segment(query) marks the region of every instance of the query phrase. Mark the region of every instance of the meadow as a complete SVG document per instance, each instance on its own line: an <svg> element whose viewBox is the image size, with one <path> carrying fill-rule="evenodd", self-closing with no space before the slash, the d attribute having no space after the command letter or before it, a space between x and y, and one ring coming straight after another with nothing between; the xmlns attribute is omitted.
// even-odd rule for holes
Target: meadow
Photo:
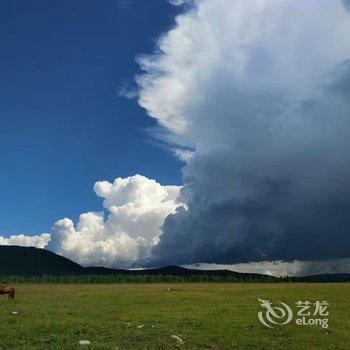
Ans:
<svg viewBox="0 0 350 350"><path fill-rule="evenodd" d="M100 349L348 349L350 345L350 284L276 283L272 284L236 283L159 283L149 284L16 284L16 298L14 302L8 302L5 296L0 296L0 349L75 349L79 348ZM295 322L270 328L263 326L259 321L257 315L261 308L257 298L285 302L292 307L298 299L311 301L324 300L329 301L329 328L325 329L319 326L297 326ZM88 340L91 345L79 345L80 340Z"/></svg>

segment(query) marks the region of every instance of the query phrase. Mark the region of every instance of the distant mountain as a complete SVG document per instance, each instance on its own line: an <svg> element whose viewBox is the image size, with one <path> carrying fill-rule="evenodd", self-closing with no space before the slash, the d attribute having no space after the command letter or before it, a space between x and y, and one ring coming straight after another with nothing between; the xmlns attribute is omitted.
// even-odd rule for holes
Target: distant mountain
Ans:
<svg viewBox="0 0 350 350"><path fill-rule="evenodd" d="M137 276L138 275L167 275L183 277L190 276L207 276L230 277L238 277L242 280L254 278L254 280L270 280L274 277L258 274L240 273L227 270L193 270L184 268L177 266L170 266L154 269L129 270L105 268L106 267L83 267L75 263L70 260L45 249L40 249L32 247L10 246L0 246L0 276L36 276L49 275L56 276L79 275L93 274L100 275L109 275L116 274Z"/></svg>
<svg viewBox="0 0 350 350"><path fill-rule="evenodd" d="M299 277L298 279L303 282L350 282L350 273L340 273L336 274L322 274L307 276Z"/></svg>
<svg viewBox="0 0 350 350"><path fill-rule="evenodd" d="M187 276L208 276L231 277L242 277L258 279L261 278L272 278L269 276L260 274L248 273L240 273L228 270L205 270L189 269L177 266L166 266L166 267L151 269L127 270L105 268L103 267L86 267L85 269L86 273L93 274L114 274L116 273L126 275L169 275L182 277Z"/></svg>
<svg viewBox="0 0 350 350"><path fill-rule="evenodd" d="M94 274L99 275L111 275L115 274L128 275L151 275L155 276L160 275L167 275L183 277L190 276L206 276L229 277L235 277L240 280L269 281L278 280L277 278L265 275L252 273L240 273L228 270L199 270L189 269L177 266L170 266L153 269L131 270L115 269L100 267L84 267L70 260L45 249L40 249L32 247L10 246L0 246L0 276L40 276L45 275L58 276ZM299 277L291 277L287 279L291 281L312 282L350 282L350 274L327 274Z"/></svg>

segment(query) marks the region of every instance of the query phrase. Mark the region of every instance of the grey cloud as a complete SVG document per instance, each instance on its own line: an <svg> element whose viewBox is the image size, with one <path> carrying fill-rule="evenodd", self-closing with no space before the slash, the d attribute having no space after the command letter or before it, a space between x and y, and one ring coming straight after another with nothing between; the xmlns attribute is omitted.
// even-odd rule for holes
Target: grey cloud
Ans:
<svg viewBox="0 0 350 350"><path fill-rule="evenodd" d="M180 193L189 206L166 218L159 244L153 248L152 254L145 264L152 266L170 264L216 263L227 264L244 262L274 260L291 261L297 259L307 261L345 258L350 256L350 127L349 68L350 46L344 32L350 33L349 17L339 2L325 1L323 8L315 1L310 1L306 7L294 1L290 7L287 3L251 2L249 7L244 1L233 2L222 0L215 8L210 1L198 1L198 11L179 21L177 27L162 38L163 55L157 53L158 61L144 61L145 79L139 78L141 104L176 138L195 145L195 151L184 169L184 185ZM312 28L305 14L312 11L315 21ZM244 39L234 32L244 29ZM265 18L272 18L267 27ZM338 47L333 48L335 37ZM243 14L243 19L236 14Z"/></svg>
<svg viewBox="0 0 350 350"><path fill-rule="evenodd" d="M347 11L350 11L350 1L348 0L342 0L342 2L344 6Z"/></svg>

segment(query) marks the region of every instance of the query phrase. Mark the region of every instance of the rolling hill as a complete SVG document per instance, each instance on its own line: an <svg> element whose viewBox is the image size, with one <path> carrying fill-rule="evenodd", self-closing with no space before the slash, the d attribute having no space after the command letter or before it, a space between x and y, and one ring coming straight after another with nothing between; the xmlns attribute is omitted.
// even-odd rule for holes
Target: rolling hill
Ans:
<svg viewBox="0 0 350 350"><path fill-rule="evenodd" d="M123 275L151 275L155 276L160 275L167 275L184 277L189 276L207 276L230 277L237 277L241 280L268 281L274 280L276 278L267 275L251 273L240 273L228 270L203 270L189 269L177 266L169 266L153 269L131 270L116 269L101 267L84 267L66 258L44 249L40 249L32 247L10 246L0 246L0 276L36 276L49 275L56 276L79 275L112 275L116 274ZM326 274L300 277L296 279L301 282L350 282L350 273L343 273L341 274ZM297 278L290 278L291 282Z"/></svg>

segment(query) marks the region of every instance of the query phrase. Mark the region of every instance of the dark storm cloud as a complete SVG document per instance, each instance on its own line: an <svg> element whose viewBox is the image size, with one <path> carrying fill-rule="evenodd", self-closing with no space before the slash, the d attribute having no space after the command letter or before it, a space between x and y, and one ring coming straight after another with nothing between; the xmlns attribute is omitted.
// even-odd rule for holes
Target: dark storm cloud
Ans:
<svg viewBox="0 0 350 350"><path fill-rule="evenodd" d="M140 86L140 104L170 132L172 141L177 138L179 145L193 144L195 151L184 169L183 199L187 202L187 208L182 208L165 220L160 241L154 248L147 264L151 266L171 264L214 263L228 264L254 261L293 260L323 260L350 257L350 72L348 60L350 56L350 43L346 38L350 31L350 18L341 3L325 0L322 7L317 1L306 2L240 1L234 2L223 0L215 7L211 1L198 2L198 8L178 20L177 27L162 38L159 44L160 52L141 62L146 74L137 80ZM311 12L315 21L309 20Z"/></svg>
<svg viewBox="0 0 350 350"><path fill-rule="evenodd" d="M209 208L198 211L195 205L191 206L188 211L180 210L177 214L168 216L164 226L164 233L159 244L154 248L153 257L150 264L154 266L168 264L189 264L199 262L229 264L254 261L295 260L319 260L348 257L350 249L349 224L348 220L350 204L350 195L344 196L340 199L326 198L321 203L313 202L307 205L294 200L290 205L285 202L291 200L285 195L281 196L278 190L253 201L242 202L228 201L210 205ZM273 187L282 185L269 183Z"/></svg>
<svg viewBox="0 0 350 350"><path fill-rule="evenodd" d="M338 77L330 87L329 92L342 95L345 99L350 99L350 59L344 62L340 65L338 69L337 74Z"/></svg>
<svg viewBox="0 0 350 350"><path fill-rule="evenodd" d="M346 10L350 11L350 0L342 0L344 6Z"/></svg>

